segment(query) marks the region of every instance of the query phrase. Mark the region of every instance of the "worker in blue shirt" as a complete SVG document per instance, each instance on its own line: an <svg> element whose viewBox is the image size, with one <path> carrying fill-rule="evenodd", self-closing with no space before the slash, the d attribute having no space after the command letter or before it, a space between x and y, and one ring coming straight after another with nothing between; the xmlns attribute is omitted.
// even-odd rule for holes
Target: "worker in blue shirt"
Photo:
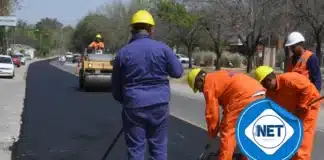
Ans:
<svg viewBox="0 0 324 160"><path fill-rule="evenodd" d="M297 32L292 32L288 37L285 46L291 48L289 49L293 52L293 56L288 59L288 67L287 71L290 72L296 72L306 76L315 86L320 93L322 83L321 70L320 71L319 61L316 55L314 54L310 51L305 49L304 46L305 39L303 35L301 33Z"/></svg>
<svg viewBox="0 0 324 160"><path fill-rule="evenodd" d="M123 108L122 112L123 130L127 147L128 156L128 160L144 160L145 144L147 139L150 159L159 160L167 160L168 124L170 93L170 88L168 76L175 78L180 78L184 71L181 63L177 58L174 52L164 43L156 41L151 38L155 24L154 20L151 14L143 9L134 14L131 22L132 32L132 38L128 44L120 50L115 59L112 77L112 85L113 97L122 104Z"/></svg>

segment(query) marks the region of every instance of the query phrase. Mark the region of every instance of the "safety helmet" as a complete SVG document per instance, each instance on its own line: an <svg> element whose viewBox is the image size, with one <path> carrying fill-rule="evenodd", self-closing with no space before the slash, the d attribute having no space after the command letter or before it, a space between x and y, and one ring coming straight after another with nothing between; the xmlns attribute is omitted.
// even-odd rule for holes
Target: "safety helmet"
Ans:
<svg viewBox="0 0 324 160"><path fill-rule="evenodd" d="M97 39L101 39L103 37L99 34L97 34L96 37Z"/></svg>
<svg viewBox="0 0 324 160"><path fill-rule="evenodd" d="M201 70L200 68L197 68L193 69L188 73L187 78L188 85L192 88L193 92L195 93L199 90L195 88L195 80L197 75L198 75Z"/></svg>
<svg viewBox="0 0 324 160"><path fill-rule="evenodd" d="M147 11L145 10L140 10L136 12L133 16L131 22L131 24L142 23L148 24L154 26L155 26L155 22L152 15Z"/></svg>
<svg viewBox="0 0 324 160"><path fill-rule="evenodd" d="M273 68L272 68L268 66L261 66L257 68L256 67L255 74L256 80L259 82L261 82L270 74L274 71Z"/></svg>
<svg viewBox="0 0 324 160"><path fill-rule="evenodd" d="M304 37L301 33L297 32L291 32L293 33L289 34L285 45L287 47L297 44L301 42L305 42L305 38Z"/></svg>

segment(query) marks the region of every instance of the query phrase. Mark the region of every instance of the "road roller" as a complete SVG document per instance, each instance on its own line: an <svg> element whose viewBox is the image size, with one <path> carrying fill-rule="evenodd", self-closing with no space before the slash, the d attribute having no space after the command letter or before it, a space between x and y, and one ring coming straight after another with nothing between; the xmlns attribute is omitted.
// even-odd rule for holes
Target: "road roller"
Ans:
<svg viewBox="0 0 324 160"><path fill-rule="evenodd" d="M111 80L113 68L113 64L114 56L110 54L87 54L83 56L79 72L79 88L88 91L93 88L107 88L107 89L111 88L112 82L111 84Z"/></svg>

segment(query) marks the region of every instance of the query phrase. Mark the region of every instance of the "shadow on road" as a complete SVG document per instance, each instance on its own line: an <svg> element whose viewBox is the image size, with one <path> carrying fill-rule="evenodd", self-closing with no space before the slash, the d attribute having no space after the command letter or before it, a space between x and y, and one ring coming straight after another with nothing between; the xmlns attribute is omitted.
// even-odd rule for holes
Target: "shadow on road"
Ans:
<svg viewBox="0 0 324 160"><path fill-rule="evenodd" d="M22 121L19 141L15 143L12 148L12 160L99 160L118 132L121 126L120 105L113 100L110 92L81 92L76 89L78 85L77 77L71 74L62 71L50 65L48 60L30 64L26 82L26 94L24 102L24 109L21 117ZM174 117L170 117L169 146L169 160L192 160L197 158L202 150L207 140L207 134L201 129ZM107 159L112 160L122 160L126 158L125 146L122 137Z"/></svg>

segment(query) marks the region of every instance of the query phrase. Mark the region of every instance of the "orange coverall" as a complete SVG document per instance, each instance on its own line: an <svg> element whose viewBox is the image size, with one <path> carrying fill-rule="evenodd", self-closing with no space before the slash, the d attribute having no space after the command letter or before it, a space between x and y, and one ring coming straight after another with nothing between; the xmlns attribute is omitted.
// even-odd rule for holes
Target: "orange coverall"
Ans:
<svg viewBox="0 0 324 160"><path fill-rule="evenodd" d="M220 125L220 160L231 160L237 144L236 141L235 134L236 122L242 110L250 103L254 101L265 97L265 90L260 83L259 83L254 79L242 73L234 73L230 71L222 70L206 74L203 93L205 97L206 103L206 107L205 116L207 124L209 136L215 138L218 132L219 118L219 105L223 106L222 107L223 113L223 118ZM261 93L261 95L256 95L257 93Z"/></svg>
<svg viewBox="0 0 324 160"><path fill-rule="evenodd" d="M93 41L89 46L91 48L93 48L97 50L102 49L100 50L104 49L104 43L102 42L97 42Z"/></svg>
<svg viewBox="0 0 324 160"><path fill-rule="evenodd" d="M267 96L273 100L277 103L285 108L290 112L299 117L303 123L304 131L304 135L302 143L300 148L297 152L293 159L294 160L311 160L311 156L316 127L316 123L318 115L320 108L320 101L310 105L309 104L320 97L319 93L315 86L311 83L309 79L303 75L299 74L295 72L289 72L283 74L277 75L277 87L276 91L267 91ZM300 115L297 111L298 106L299 107L307 111Z"/></svg>

